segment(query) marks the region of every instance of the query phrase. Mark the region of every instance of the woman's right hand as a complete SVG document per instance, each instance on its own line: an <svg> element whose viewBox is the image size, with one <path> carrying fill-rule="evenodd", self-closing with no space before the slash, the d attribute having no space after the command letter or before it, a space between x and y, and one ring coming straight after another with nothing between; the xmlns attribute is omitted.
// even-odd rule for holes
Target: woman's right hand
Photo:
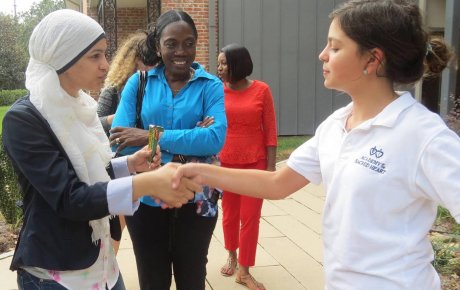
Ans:
<svg viewBox="0 0 460 290"><path fill-rule="evenodd" d="M148 144L148 130L138 129L140 128L122 127L115 127L110 130L111 134L109 138L111 146L117 146L117 152L119 152L125 148L129 146L144 146Z"/></svg>
<svg viewBox="0 0 460 290"><path fill-rule="evenodd" d="M156 170L139 174L133 176L133 198L136 200L142 196L151 196L157 203L161 203L162 208L168 208L181 207L182 205L187 203L194 198L194 193L202 191L202 186L188 178L183 177L183 178L178 179L173 190L172 183L172 178L177 169L180 164L174 163L169 163Z"/></svg>
<svg viewBox="0 0 460 290"><path fill-rule="evenodd" d="M130 173L150 171L159 168L161 164L161 151L159 146L157 145L154 158L153 156L152 163L148 161L152 153L152 151L147 146L137 151L133 154L128 156L128 160L127 160L129 171Z"/></svg>

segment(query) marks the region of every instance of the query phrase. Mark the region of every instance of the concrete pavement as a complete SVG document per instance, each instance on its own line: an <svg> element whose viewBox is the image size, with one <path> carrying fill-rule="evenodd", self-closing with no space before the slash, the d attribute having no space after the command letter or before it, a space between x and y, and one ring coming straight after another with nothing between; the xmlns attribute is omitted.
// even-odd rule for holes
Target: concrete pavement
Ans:
<svg viewBox="0 0 460 290"><path fill-rule="evenodd" d="M255 267L251 268L251 273L270 290L324 290L324 277L322 265L323 257L323 249L321 237L321 214L323 207L325 196L322 186L309 185L285 199L277 201L264 201L261 221L258 247ZM223 245L221 214L211 241L208 257L206 290L243 290L248 288L234 282L235 276L225 277L220 274L220 267L226 262L227 253ZM127 290L139 290L134 254L127 229L125 230L117 257ZM16 273L8 270L11 259L11 253L0 256L0 290L10 290L17 289L16 280ZM174 284L171 289L176 290Z"/></svg>

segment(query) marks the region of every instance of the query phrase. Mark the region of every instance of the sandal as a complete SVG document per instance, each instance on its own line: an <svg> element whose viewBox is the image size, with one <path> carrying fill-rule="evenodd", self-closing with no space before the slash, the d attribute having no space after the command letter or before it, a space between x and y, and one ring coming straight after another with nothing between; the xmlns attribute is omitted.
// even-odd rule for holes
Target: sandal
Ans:
<svg viewBox="0 0 460 290"><path fill-rule="evenodd" d="M235 282L245 286L251 290L266 290L266 289L263 284L257 281L251 274L246 274L248 275L237 275Z"/></svg>
<svg viewBox="0 0 460 290"><path fill-rule="evenodd" d="M220 273L224 276L228 277L232 276L235 272L237 268L237 262L236 257L229 256L227 260L225 265L221 267Z"/></svg>

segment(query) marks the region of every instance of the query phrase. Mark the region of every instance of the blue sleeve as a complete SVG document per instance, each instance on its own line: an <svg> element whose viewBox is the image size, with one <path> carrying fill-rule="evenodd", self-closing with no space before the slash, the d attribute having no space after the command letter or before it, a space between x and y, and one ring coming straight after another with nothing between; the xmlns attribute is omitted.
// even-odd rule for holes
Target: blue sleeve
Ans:
<svg viewBox="0 0 460 290"><path fill-rule="evenodd" d="M176 154L200 156L212 155L219 153L224 144L226 135L227 123L224 104L224 95L223 86L220 80L214 79L207 79L204 83L204 88L201 92L203 95L203 117L208 116L214 117L214 124L207 128L195 127L191 129L181 129L165 130L160 141L160 146L162 150Z"/></svg>
<svg viewBox="0 0 460 290"><path fill-rule="evenodd" d="M112 214L133 215L139 206L140 201L132 201L132 190L133 192L132 183L132 176L125 177L109 181L107 188L107 199L109 211Z"/></svg>

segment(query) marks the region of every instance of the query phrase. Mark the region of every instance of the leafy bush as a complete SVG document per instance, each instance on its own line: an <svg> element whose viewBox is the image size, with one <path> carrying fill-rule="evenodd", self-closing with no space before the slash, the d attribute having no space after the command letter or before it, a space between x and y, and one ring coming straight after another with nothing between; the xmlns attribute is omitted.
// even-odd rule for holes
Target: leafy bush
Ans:
<svg viewBox="0 0 460 290"><path fill-rule="evenodd" d="M460 274L460 248L458 236L444 236L441 235L432 237L432 243L435 255L435 259L432 264L439 273L448 275L453 273Z"/></svg>
<svg viewBox="0 0 460 290"><path fill-rule="evenodd" d="M456 96L453 94L449 97L452 102L453 106L449 113L445 118L445 121L449 128L450 128L459 135L460 135L460 95Z"/></svg>
<svg viewBox="0 0 460 290"><path fill-rule="evenodd" d="M21 190L17 181L17 177L8 158L6 153L3 149L3 145L1 141L1 134L0 137L0 211L4 217L7 223L16 226L22 222L22 210L20 207L22 200L22 195Z"/></svg>
<svg viewBox="0 0 460 290"><path fill-rule="evenodd" d="M28 59L27 46L20 44L21 34L21 25L16 18L10 15L7 15L0 13L0 59L0 89L17 89L24 88L24 84L25 76L24 72L26 69Z"/></svg>
<svg viewBox="0 0 460 290"><path fill-rule="evenodd" d="M460 226L451 215L449 211L442 206L438 206L437 218L436 219L435 226L443 226L441 231L432 231L432 239L431 239L435 257L433 264L435 268L439 273L447 275L455 274L460 276ZM460 137L460 96L451 95L450 100L452 101L453 107L444 119L448 127L458 134ZM441 235L434 235L438 232Z"/></svg>
<svg viewBox="0 0 460 290"><path fill-rule="evenodd" d="M24 89L18 89L14 90L0 90L0 106L9 106L13 104L16 100L23 96L27 95L28 91Z"/></svg>

